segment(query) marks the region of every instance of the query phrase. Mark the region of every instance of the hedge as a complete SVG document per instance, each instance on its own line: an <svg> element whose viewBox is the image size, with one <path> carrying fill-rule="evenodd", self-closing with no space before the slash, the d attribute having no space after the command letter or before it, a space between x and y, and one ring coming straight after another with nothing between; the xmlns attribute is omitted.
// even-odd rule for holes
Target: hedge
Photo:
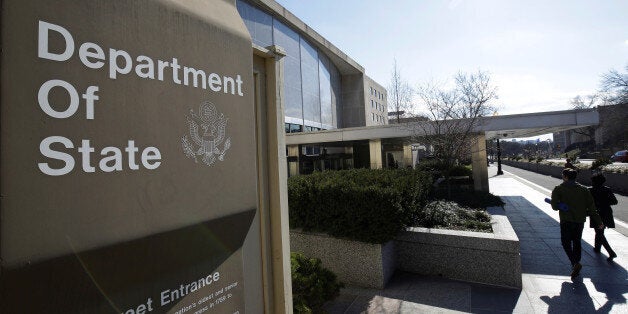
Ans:
<svg viewBox="0 0 628 314"><path fill-rule="evenodd" d="M410 169L380 169L376 170L364 169L317 172L310 175L295 176L288 179L289 208L290 228L302 228L305 231L321 232L337 237L371 243L384 243L392 239L407 226L411 226L418 219L421 209L426 205L431 186L431 177L423 172Z"/></svg>

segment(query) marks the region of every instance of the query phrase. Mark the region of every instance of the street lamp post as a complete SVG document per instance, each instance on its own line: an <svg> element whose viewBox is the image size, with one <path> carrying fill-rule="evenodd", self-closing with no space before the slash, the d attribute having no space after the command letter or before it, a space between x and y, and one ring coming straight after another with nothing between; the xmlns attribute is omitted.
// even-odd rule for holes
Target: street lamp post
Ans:
<svg viewBox="0 0 628 314"><path fill-rule="evenodd" d="M499 175L503 175L503 173L501 165L501 151L499 138L497 138L497 157L498 169L497 174Z"/></svg>

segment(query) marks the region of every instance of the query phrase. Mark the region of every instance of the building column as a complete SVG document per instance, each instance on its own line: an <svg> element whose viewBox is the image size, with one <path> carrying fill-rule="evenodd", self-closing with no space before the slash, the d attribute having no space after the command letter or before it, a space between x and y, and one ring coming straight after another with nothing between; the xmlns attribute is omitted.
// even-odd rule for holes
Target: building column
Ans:
<svg viewBox="0 0 628 314"><path fill-rule="evenodd" d="M286 54L282 47L274 46L263 48L254 46L254 53L264 59L264 68L259 70L265 74L265 85L257 80L256 87L257 106L256 111L259 126L258 133L267 141L258 141L258 159L261 163L259 168L262 172L258 173L258 188L260 195L259 203L260 229L261 233L262 271L265 307L263 311L269 313L292 313L292 292L289 233L286 152L284 125L284 110L283 73L284 63L282 59ZM264 93L260 92L263 87Z"/></svg>
<svg viewBox="0 0 628 314"><path fill-rule="evenodd" d="M406 168L410 165L413 169L414 168L413 159L412 149L412 145L410 144L404 144L403 147L403 167Z"/></svg>
<svg viewBox="0 0 628 314"><path fill-rule="evenodd" d="M381 139L376 139L374 140L369 140L370 163L370 169L382 169L383 165L382 160L382 143Z"/></svg>
<svg viewBox="0 0 628 314"><path fill-rule="evenodd" d="M474 186L475 191L489 191L488 174L487 158L486 147L486 138L484 134L481 134L476 136L471 145L472 163L472 167Z"/></svg>
<svg viewBox="0 0 628 314"><path fill-rule="evenodd" d="M287 158L292 161L288 161L288 176L300 175L299 169L299 165L300 165L299 161L300 149L299 145L288 145L287 148ZM294 162L295 157L296 158L296 162Z"/></svg>

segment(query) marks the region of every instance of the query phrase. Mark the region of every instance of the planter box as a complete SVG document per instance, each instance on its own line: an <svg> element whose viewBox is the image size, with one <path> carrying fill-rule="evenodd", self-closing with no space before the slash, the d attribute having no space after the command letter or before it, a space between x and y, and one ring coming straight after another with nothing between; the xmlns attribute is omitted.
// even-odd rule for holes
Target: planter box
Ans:
<svg viewBox="0 0 628 314"><path fill-rule="evenodd" d="M309 257L315 257L321 259L323 266L335 273L340 281L348 285L382 289L395 271L395 260L394 241L390 241L385 244L374 244L335 238L324 234L308 233L297 230L290 230L290 246L292 252L300 252Z"/></svg>
<svg viewBox="0 0 628 314"><path fill-rule="evenodd" d="M436 275L459 280L495 285L521 288L522 284L521 273L521 260L519 248L519 241L502 208L496 207L487 209L492 216L491 221L494 233L488 233L420 228L410 228L398 236L395 241L395 246L397 254L397 268L401 270L424 275Z"/></svg>

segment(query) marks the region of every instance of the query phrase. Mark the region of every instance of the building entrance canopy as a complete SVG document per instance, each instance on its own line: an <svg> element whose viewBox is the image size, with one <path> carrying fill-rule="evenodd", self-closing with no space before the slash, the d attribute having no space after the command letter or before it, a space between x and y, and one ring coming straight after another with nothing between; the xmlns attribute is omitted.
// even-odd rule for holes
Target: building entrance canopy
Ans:
<svg viewBox="0 0 628 314"><path fill-rule="evenodd" d="M503 138L512 138L529 137L599 124L599 115L596 109L582 109L580 110L571 110L510 115L484 117L475 130L478 134L484 134L486 139ZM311 144L392 138L406 139L427 128L416 127L417 124L427 122L410 122L406 123L364 127L348 128L317 132L286 134L286 145L292 145Z"/></svg>
<svg viewBox="0 0 628 314"><path fill-rule="evenodd" d="M401 165L410 167L414 164L410 144L413 137L430 134L429 122L421 122L409 122L389 125L339 129L317 132L287 134L286 139L289 154L298 164L299 146L318 145L329 147L338 147L343 145L351 150L355 166L370 164L370 168L381 168L391 160L402 160ZM499 116L485 117L479 121L473 131L477 136L471 149L472 155L474 185L477 190L488 190L488 174L486 164L486 152L485 139L496 139L529 137L599 124L599 115L596 109L584 109ZM384 142L389 146L402 146L403 148L397 153L386 151ZM355 145L360 142L364 145Z"/></svg>

